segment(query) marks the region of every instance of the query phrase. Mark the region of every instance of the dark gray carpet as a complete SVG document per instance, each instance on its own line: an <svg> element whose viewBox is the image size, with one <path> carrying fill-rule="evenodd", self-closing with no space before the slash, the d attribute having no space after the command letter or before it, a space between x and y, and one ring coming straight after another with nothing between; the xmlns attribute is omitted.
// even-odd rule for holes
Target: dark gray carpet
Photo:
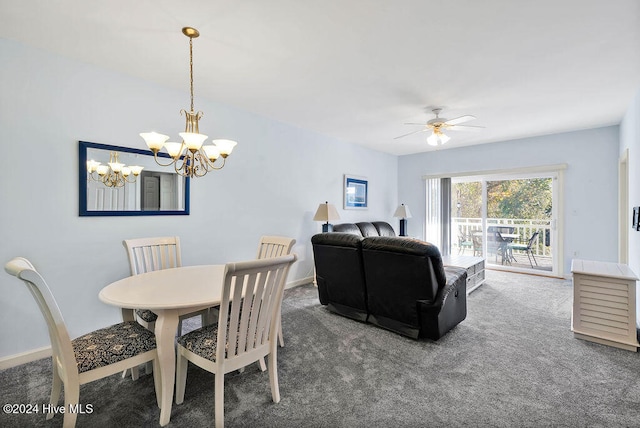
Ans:
<svg viewBox="0 0 640 428"><path fill-rule="evenodd" d="M487 283L468 296L468 318L438 342L413 340L332 314L319 304L316 289L310 285L287 290L283 307L283 322L286 346L279 351L279 367L281 402L276 404L271 401L268 376L253 365L244 372L226 375L225 383L225 424L230 427L437 427L464 426L529 427L640 427L640 356L636 353L574 339L570 329L572 294L571 281L489 271ZM95 406L92 414L78 415L78 427L150 427L158 425L159 413L154 398L152 376L144 375L136 382L115 376L80 387L80 402ZM1 403L44 403L48 400L50 376L50 358L0 372ZM213 375L190 365L184 404L173 406L170 427L213 427ZM45 422L44 415L14 415L0 414L0 427L55 427L63 425L61 416Z"/></svg>

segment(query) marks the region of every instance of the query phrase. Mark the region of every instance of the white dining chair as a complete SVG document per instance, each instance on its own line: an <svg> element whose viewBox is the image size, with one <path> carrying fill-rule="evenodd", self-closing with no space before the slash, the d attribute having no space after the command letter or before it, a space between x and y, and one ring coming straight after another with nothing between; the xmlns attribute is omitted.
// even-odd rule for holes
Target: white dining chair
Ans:
<svg viewBox="0 0 640 428"><path fill-rule="evenodd" d="M154 375L156 398L160 406L160 383L158 377L156 344L154 335L135 321L124 322L100 329L71 340L57 303L44 279L27 259L18 256L5 264L5 271L23 281L35 299L47 324L52 350L53 379L50 400L51 408L58 405L61 389L64 384L64 394L65 410L63 424L65 428L75 427L78 412L70 410L75 406L79 406L79 395L80 385L109 376L127 369L149 362L155 366ZM51 410L45 419L50 419L55 415Z"/></svg>
<svg viewBox="0 0 640 428"><path fill-rule="evenodd" d="M178 236L171 236L167 237L150 237L124 240L123 245L126 249L130 267L130 273L132 276L148 272L177 267L182 267L182 262L180 240ZM157 314L147 309L137 309L134 311L136 320L150 331L154 331L157 318ZM207 309L192 313L182 315L179 319L177 334L182 334L182 321L196 316L201 316L202 325L204 326L208 311ZM132 380L138 379L138 371L137 367L131 370ZM152 367L149 363L146 368L147 373L152 372ZM124 371L123 378L128 374ZM176 284L177 288L181 284Z"/></svg>
<svg viewBox="0 0 640 428"><path fill-rule="evenodd" d="M156 237L132 239L123 240L123 245L127 251L130 267L131 276L158 270L178 267L182 267L180 240L178 236L170 237ZM135 310L136 318L141 324L153 332L157 315L150 310L142 309ZM197 312L184 315L180 317L178 328L178 335L182 334L182 320L197 316L202 316L202 325L204 325L208 310L203 310ZM175 285L179 288L179 283Z"/></svg>
<svg viewBox="0 0 640 428"><path fill-rule="evenodd" d="M262 236L260 240L258 248L257 259L277 257L290 254L293 247L296 241L294 238L291 238L279 236ZM281 314L278 314L278 337L280 346L283 347L284 343L281 320Z"/></svg>
<svg viewBox="0 0 640 428"><path fill-rule="evenodd" d="M181 404L184 400L188 361L193 363L215 375L214 388L215 402L214 409L215 427L220 428L224 427L224 374L237 370L268 356L268 369L272 398L277 404L280 400L277 370L277 336L278 316L282 301L285 283L290 267L298 257L294 254L279 257L226 264L223 290L217 324L206 326L183 335L177 339L176 391L176 404Z"/></svg>

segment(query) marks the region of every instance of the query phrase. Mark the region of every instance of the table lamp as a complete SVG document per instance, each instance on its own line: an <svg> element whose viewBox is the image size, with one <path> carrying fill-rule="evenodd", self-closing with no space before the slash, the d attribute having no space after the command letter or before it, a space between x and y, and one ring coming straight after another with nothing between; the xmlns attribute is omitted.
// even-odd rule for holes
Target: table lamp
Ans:
<svg viewBox="0 0 640 428"><path fill-rule="evenodd" d="M336 220L340 218L334 205L328 203L328 201L319 205L317 210L313 219L315 221L322 221L327 222L322 226L322 230L324 233L333 231L333 225L329 224L329 220Z"/></svg>
<svg viewBox="0 0 640 428"><path fill-rule="evenodd" d="M395 210L394 217L400 218L400 231L399 236L407 236L407 219L412 217L411 213L407 205L402 204Z"/></svg>

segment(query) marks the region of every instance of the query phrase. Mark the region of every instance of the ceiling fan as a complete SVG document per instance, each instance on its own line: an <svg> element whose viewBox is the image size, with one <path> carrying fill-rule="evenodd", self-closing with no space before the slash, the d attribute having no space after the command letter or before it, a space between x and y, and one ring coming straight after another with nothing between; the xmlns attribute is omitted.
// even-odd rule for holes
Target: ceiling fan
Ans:
<svg viewBox="0 0 640 428"><path fill-rule="evenodd" d="M443 108L435 108L431 111L435 114L435 117L426 123L404 123L407 125L420 125L425 128L393 138L397 139L418 133L432 131L432 133L427 139L428 145L436 146L439 144L444 144L451 138L444 134L443 130L460 131L465 131L478 130L484 128L480 126L460 125L461 124L476 119L475 116L470 115L466 115L451 119L440 118L439 115Z"/></svg>

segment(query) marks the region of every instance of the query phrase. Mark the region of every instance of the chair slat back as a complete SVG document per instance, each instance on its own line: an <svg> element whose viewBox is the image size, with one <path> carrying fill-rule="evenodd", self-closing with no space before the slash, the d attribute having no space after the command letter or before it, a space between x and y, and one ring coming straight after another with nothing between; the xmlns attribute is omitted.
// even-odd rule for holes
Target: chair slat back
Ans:
<svg viewBox="0 0 640 428"><path fill-rule="evenodd" d="M72 346L70 337L61 312L56 301L43 277L39 274L35 268L27 259L21 257L17 257L9 261L5 266L5 271L23 281L33 296L45 320L47 325L52 347L53 364L59 366L60 370L60 375L66 380L70 376L78 376L77 364Z"/></svg>
<svg viewBox="0 0 640 428"><path fill-rule="evenodd" d="M539 233L539 232L535 231L529 240L528 244L528 248L531 248L536 238L538 237Z"/></svg>
<svg viewBox="0 0 640 428"><path fill-rule="evenodd" d="M256 258L260 259L278 257L290 254L292 248L296 241L295 239L286 237L276 236L262 236L260 241Z"/></svg>
<svg viewBox="0 0 640 428"><path fill-rule="evenodd" d="M175 236L173 237L161 237L143 238L124 240L123 243L127 251L130 265L131 275L135 275L153 271L182 266L180 243L179 237Z"/></svg>
<svg viewBox="0 0 640 428"><path fill-rule="evenodd" d="M277 314L280 310L285 283L290 267L298 257L294 254L279 257L227 264L225 270L225 280L219 314L217 351L216 360L218 364L223 364L227 360L247 354L258 348L268 346L275 347L277 338Z"/></svg>

